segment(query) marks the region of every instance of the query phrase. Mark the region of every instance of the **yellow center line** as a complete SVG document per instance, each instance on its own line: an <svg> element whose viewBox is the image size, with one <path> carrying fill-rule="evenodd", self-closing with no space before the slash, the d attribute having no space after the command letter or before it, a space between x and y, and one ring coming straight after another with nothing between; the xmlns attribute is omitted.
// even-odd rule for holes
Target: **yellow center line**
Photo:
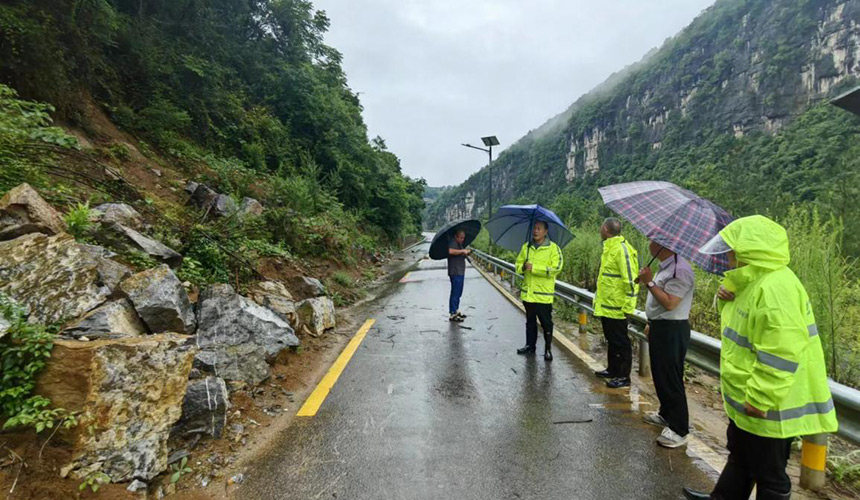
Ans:
<svg viewBox="0 0 860 500"><path fill-rule="evenodd" d="M368 319L362 326L346 347L341 353L336 361L301 408L297 414L298 417L310 417L315 416L322 404L344 370L360 344L368 332L375 322L375 319Z"/></svg>

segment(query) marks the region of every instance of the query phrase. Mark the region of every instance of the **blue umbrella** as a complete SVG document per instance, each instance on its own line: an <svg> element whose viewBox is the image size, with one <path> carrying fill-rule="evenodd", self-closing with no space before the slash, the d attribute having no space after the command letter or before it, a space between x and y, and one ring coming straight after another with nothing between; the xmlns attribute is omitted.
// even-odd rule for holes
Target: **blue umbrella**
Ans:
<svg viewBox="0 0 860 500"><path fill-rule="evenodd" d="M534 223L539 220L547 223L549 239L563 248L573 239L573 235L555 213L539 205L507 205L500 208L486 226L492 241L496 244L511 251L518 252L524 243L531 240Z"/></svg>

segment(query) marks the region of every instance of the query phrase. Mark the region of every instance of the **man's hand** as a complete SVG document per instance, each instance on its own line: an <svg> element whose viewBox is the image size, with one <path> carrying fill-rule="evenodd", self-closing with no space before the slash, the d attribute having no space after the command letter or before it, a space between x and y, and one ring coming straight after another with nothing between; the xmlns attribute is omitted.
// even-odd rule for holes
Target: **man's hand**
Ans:
<svg viewBox="0 0 860 500"><path fill-rule="evenodd" d="M735 294L724 287L721 284L718 290L717 295L720 300L727 301L733 301L735 298Z"/></svg>
<svg viewBox="0 0 860 500"><path fill-rule="evenodd" d="M465 249L464 251L464 255L467 256L468 256L472 253L471 249Z"/></svg>
<svg viewBox="0 0 860 500"><path fill-rule="evenodd" d="M644 331L644 334L647 340L648 339L650 342L650 324L646 324Z"/></svg>
<svg viewBox="0 0 860 500"><path fill-rule="evenodd" d="M528 262L526 262L525 264L524 262L523 269L526 271L531 271L533 268L532 263Z"/></svg>
<svg viewBox="0 0 860 500"><path fill-rule="evenodd" d="M766 414L765 412L758 409L753 406L749 403L745 401L744 406L745 411L748 415L760 418L765 418Z"/></svg>
<svg viewBox="0 0 860 500"><path fill-rule="evenodd" d="M638 276L639 278L639 282L646 284L653 280L653 273L650 267L643 267L640 271Z"/></svg>

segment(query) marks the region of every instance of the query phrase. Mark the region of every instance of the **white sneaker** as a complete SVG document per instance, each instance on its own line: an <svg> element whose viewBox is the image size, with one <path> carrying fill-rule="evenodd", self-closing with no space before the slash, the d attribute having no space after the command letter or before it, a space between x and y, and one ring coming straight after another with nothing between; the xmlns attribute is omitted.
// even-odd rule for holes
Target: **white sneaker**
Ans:
<svg viewBox="0 0 860 500"><path fill-rule="evenodd" d="M651 425L663 428L668 428L668 422L657 412L647 412L643 417L643 421Z"/></svg>
<svg viewBox="0 0 860 500"><path fill-rule="evenodd" d="M657 439L657 443L662 446L668 448L676 448L685 445L688 441L689 435L683 437L672 431L669 427L665 427L660 435Z"/></svg>

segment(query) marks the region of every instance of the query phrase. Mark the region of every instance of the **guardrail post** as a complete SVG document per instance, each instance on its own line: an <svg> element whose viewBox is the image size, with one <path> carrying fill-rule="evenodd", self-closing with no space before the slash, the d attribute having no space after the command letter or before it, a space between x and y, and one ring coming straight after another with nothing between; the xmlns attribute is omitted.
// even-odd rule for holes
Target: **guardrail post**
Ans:
<svg viewBox="0 0 860 500"><path fill-rule="evenodd" d="M826 466L827 444L828 437L827 434L816 434L818 435L803 436L800 482L800 486L811 491L818 491L824 486L826 477Z"/></svg>
<svg viewBox="0 0 860 500"><path fill-rule="evenodd" d="M516 286L516 274L515 272L511 274L511 288L512 292L515 288Z"/></svg>
<svg viewBox="0 0 860 500"><path fill-rule="evenodd" d="M650 361L649 345L648 341L644 339L639 339L639 368L638 372L640 377L650 377L651 374Z"/></svg>
<svg viewBox="0 0 860 500"><path fill-rule="evenodd" d="M587 313L584 307L580 307L578 311L578 330L581 336L587 334Z"/></svg>

